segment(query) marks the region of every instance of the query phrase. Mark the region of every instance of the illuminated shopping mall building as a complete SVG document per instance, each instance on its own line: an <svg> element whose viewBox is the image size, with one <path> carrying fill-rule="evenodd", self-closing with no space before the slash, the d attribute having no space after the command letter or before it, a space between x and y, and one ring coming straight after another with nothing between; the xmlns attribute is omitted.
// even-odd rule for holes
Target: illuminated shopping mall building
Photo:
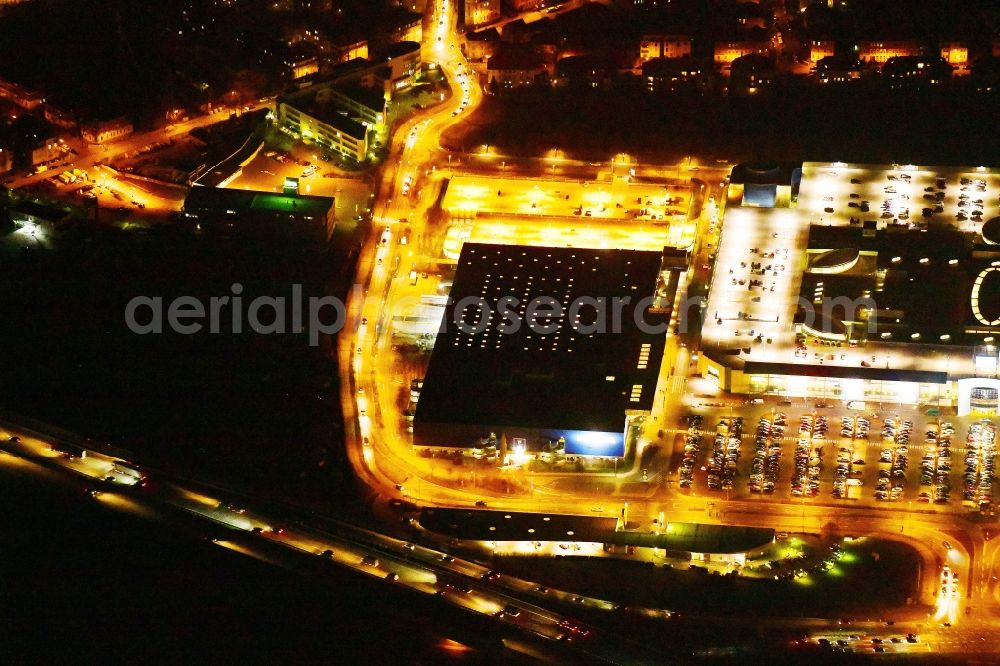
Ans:
<svg viewBox="0 0 1000 666"><path fill-rule="evenodd" d="M980 167L964 168L804 163L763 168L740 164L731 174L724 222L704 316L699 373L722 389L741 394L823 398L833 400L920 405L930 410L954 406L959 414L999 412L998 347L1000 340L1000 173Z"/></svg>

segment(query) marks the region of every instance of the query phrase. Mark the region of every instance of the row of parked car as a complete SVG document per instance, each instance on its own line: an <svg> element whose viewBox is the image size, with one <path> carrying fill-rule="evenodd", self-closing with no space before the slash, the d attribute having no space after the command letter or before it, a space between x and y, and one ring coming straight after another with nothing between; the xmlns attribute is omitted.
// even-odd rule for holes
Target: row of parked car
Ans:
<svg viewBox="0 0 1000 666"><path fill-rule="evenodd" d="M943 423L938 430L930 430L926 431L925 453L921 461L921 469L920 482L921 486L932 486L931 490L922 491L918 497L918 502L926 503L933 502L943 504L948 502L950 498L951 483L949 478L951 470L951 438L954 433L954 429L951 423Z"/></svg>
<svg viewBox="0 0 1000 666"><path fill-rule="evenodd" d="M749 482L750 491L757 493L774 493L781 453L781 443L783 439L786 425L786 416L782 413L777 413L773 422L765 416L761 418L757 427L755 441L755 453L752 461Z"/></svg>
<svg viewBox="0 0 1000 666"><path fill-rule="evenodd" d="M741 451L741 440L743 428L743 417L735 417L731 419L725 418L720 420L716 430L712 453L708 467L708 487L713 490L732 490Z"/></svg>
<svg viewBox="0 0 1000 666"><path fill-rule="evenodd" d="M842 425L841 436L846 438L867 440L869 435L870 426L870 422L867 417L860 416L856 417L846 416L842 418Z"/></svg>
<svg viewBox="0 0 1000 666"><path fill-rule="evenodd" d="M699 415L692 415L687 418L688 429L685 438L684 452L680 469L679 478L679 487L686 488L691 486L693 482L693 477L702 434L703 417Z"/></svg>
<svg viewBox="0 0 1000 666"><path fill-rule="evenodd" d="M822 441L825 437L828 429L827 418L822 415L807 414L800 418L798 440L796 445L792 483L791 494L797 496L816 496L819 491L819 479L822 467L822 445L816 446L813 440Z"/></svg>
<svg viewBox="0 0 1000 666"><path fill-rule="evenodd" d="M992 483L994 470L995 448L995 428L992 422L986 418L970 425L966 450L965 487L963 498L966 503L970 502L982 509L988 507L992 501Z"/></svg>
<svg viewBox="0 0 1000 666"><path fill-rule="evenodd" d="M869 429L869 422L867 418L862 416L854 417L844 416L842 420L842 427L841 431L842 441L838 451L837 466L834 475L833 494L834 498L845 498L849 496L851 487L858 486L862 483L859 478L861 473L854 468L864 464L864 460L856 455L854 441L859 440L866 443L868 437Z"/></svg>
<svg viewBox="0 0 1000 666"><path fill-rule="evenodd" d="M908 463L908 448L912 427L912 421L889 418L884 421L882 431L884 446L881 452L879 461L880 467L875 493L875 499L885 501L898 501L902 495Z"/></svg>
<svg viewBox="0 0 1000 666"><path fill-rule="evenodd" d="M965 221L967 214L973 221L978 222L982 220L984 202L982 198L973 199L968 193L971 189L979 193L986 193L986 180L977 178L973 179L966 178L962 177L960 181L961 194L959 196L958 207L963 210L958 211L956 218L959 221ZM970 212L965 209L972 209Z"/></svg>

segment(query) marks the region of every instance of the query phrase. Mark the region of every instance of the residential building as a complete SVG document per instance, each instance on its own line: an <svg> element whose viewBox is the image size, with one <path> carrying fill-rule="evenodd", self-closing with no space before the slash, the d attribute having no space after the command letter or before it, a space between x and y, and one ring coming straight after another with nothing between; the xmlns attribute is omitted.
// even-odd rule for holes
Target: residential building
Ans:
<svg viewBox="0 0 1000 666"><path fill-rule="evenodd" d="M640 61L645 62L658 58L681 58L691 55L691 38L685 35L646 34L641 37L640 44Z"/></svg>
<svg viewBox="0 0 1000 666"><path fill-rule="evenodd" d="M749 54L732 61L729 90L733 94L755 94L770 86L775 74L775 65L772 58L757 54Z"/></svg>
<svg viewBox="0 0 1000 666"><path fill-rule="evenodd" d="M421 65L420 44L412 41L403 41L388 46L371 59L372 64L381 65L375 71L376 76L382 81L389 98L401 91L408 89L414 84Z"/></svg>
<svg viewBox="0 0 1000 666"><path fill-rule="evenodd" d="M33 167L48 163L53 161L65 154L66 150L65 144L56 138L52 137L41 141L33 146L28 154L29 164Z"/></svg>
<svg viewBox="0 0 1000 666"><path fill-rule="evenodd" d="M534 84L544 77L548 73L548 69L545 57L536 48L506 45L489 58L487 64L487 82L491 92L500 92Z"/></svg>
<svg viewBox="0 0 1000 666"><path fill-rule="evenodd" d="M895 88L926 84L938 84L948 80L952 74L952 68L943 58L931 56L907 56L905 57L893 57L884 66L882 71L883 79L889 83L890 87Z"/></svg>
<svg viewBox="0 0 1000 666"><path fill-rule="evenodd" d="M978 59L972 69L971 76L971 83L978 92L990 92L996 89L1000 89L1000 57L985 56Z"/></svg>
<svg viewBox="0 0 1000 666"><path fill-rule="evenodd" d="M44 116L47 122L65 129L75 129L77 126L77 118L75 113L69 110L59 107L48 101L44 106Z"/></svg>
<svg viewBox="0 0 1000 666"><path fill-rule="evenodd" d="M917 56L921 50L919 44L912 40L878 41L863 41L858 43L857 50L858 59L866 63L873 63L880 68L891 58L896 57Z"/></svg>
<svg viewBox="0 0 1000 666"><path fill-rule="evenodd" d="M134 130L132 122L126 118L121 117L110 120L90 123L81 126L80 130L82 138L87 142L93 144L102 144L130 136Z"/></svg>
<svg viewBox="0 0 1000 666"><path fill-rule="evenodd" d="M466 34L464 46L465 52L468 59L474 61L481 61L492 55L500 42L500 35L496 28L489 28L489 29L472 32Z"/></svg>
<svg viewBox="0 0 1000 666"><path fill-rule="evenodd" d="M940 55L953 69L954 74L961 76L967 76L970 72L970 65L968 57L968 48L966 44L959 42L943 42L940 47Z"/></svg>
<svg viewBox="0 0 1000 666"><path fill-rule="evenodd" d="M341 41L331 42L331 58L333 62L341 63L350 61L356 59L367 59L369 56L369 42L365 39L349 38Z"/></svg>
<svg viewBox="0 0 1000 666"><path fill-rule="evenodd" d="M590 54L570 56L559 60L555 66L555 73L553 79L553 85L560 86L571 86L591 88L604 88L610 84L611 72L604 58Z"/></svg>
<svg viewBox="0 0 1000 666"><path fill-rule="evenodd" d="M946 42L941 44L940 51L941 57L952 66L965 65L968 61L968 48L964 43L956 42Z"/></svg>
<svg viewBox="0 0 1000 666"><path fill-rule="evenodd" d="M815 75L819 82L824 84L833 83L843 83L860 80L864 74L865 68L859 60L851 55L842 55L838 56L828 56L820 60L816 65Z"/></svg>
<svg viewBox="0 0 1000 666"><path fill-rule="evenodd" d="M45 102L45 96L39 91L34 91L12 82L0 80L0 98L6 99L27 110L32 110L37 108Z"/></svg>
<svg viewBox="0 0 1000 666"><path fill-rule="evenodd" d="M759 55L768 55L770 51L770 42L753 40L754 41L739 41L717 42L714 48L714 62L721 70L724 75L728 75L733 61L741 57L754 54Z"/></svg>
<svg viewBox="0 0 1000 666"><path fill-rule="evenodd" d="M694 85L700 87L707 87L708 77L712 69L702 61L689 57L683 58L659 58L643 63L642 68L642 78L646 87L650 92L675 90L677 87Z"/></svg>
<svg viewBox="0 0 1000 666"><path fill-rule="evenodd" d="M418 15L399 25L391 34L391 42L411 42L420 43L423 37L422 28L422 17Z"/></svg>
<svg viewBox="0 0 1000 666"><path fill-rule="evenodd" d="M755 2L740 2L736 7L738 23L741 29L766 29L769 25L771 18L771 12L769 8L764 8Z"/></svg>
<svg viewBox="0 0 1000 666"><path fill-rule="evenodd" d="M833 40L811 40L809 44L810 50L809 59L815 67L823 58L830 57L835 55L835 44Z"/></svg>
<svg viewBox="0 0 1000 666"><path fill-rule="evenodd" d="M347 86L331 87L317 93L322 103L332 103L352 118L372 129L378 131L384 125L387 111L387 100L383 90L378 88L359 86Z"/></svg>
<svg viewBox="0 0 1000 666"><path fill-rule="evenodd" d="M290 77L295 80L302 79L317 74L319 70L319 61L316 55L302 54L291 55L285 60L285 64L288 70Z"/></svg>
<svg viewBox="0 0 1000 666"><path fill-rule="evenodd" d="M500 15L500 0L465 0L464 7L465 27L472 28L489 23L499 19Z"/></svg>
<svg viewBox="0 0 1000 666"><path fill-rule="evenodd" d="M277 107L277 122L295 137L307 142L313 143L326 150L340 154L356 162L362 162L367 158L369 146L369 129L359 122L348 117L331 106L318 101L314 92L312 98L307 101L301 98L291 99L280 98Z"/></svg>

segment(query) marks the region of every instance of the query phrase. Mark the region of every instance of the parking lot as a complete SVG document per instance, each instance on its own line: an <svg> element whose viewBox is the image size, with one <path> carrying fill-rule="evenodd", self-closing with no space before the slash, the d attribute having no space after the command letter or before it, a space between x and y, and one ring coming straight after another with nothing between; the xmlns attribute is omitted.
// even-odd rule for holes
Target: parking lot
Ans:
<svg viewBox="0 0 1000 666"><path fill-rule="evenodd" d="M444 240L443 254L448 258L457 259L464 242L476 242L551 247L575 247L599 249L611 248L660 252L665 246L686 247L693 239L693 225L666 225L658 223L587 218L506 218L502 216L488 216L473 220L452 222Z"/></svg>
<svg viewBox="0 0 1000 666"><path fill-rule="evenodd" d="M799 406L772 404L739 408L742 417L710 409L687 418L681 425L689 430L678 443L676 476L681 492L735 499L755 498L764 501L799 501L825 503L901 504L911 508L923 504L927 510L960 511L992 508L992 479L995 456L995 426L990 420L905 414L905 418L888 409L879 414L861 413L832 406L804 410ZM952 463L952 456L962 455L965 464Z"/></svg>
<svg viewBox="0 0 1000 666"><path fill-rule="evenodd" d="M727 212L713 273L710 299L702 331L703 347L750 348L752 358L792 348L794 343L792 320L795 310L808 238L808 224L802 224L795 211L788 209L757 209L735 208Z"/></svg>
<svg viewBox="0 0 1000 666"><path fill-rule="evenodd" d="M562 217L599 218L620 220L667 221L686 218L690 204L690 189L651 183L629 182L629 177L617 175L610 181L588 181L475 176L458 175L450 180L442 208L450 212L453 218L485 213Z"/></svg>
<svg viewBox="0 0 1000 666"><path fill-rule="evenodd" d="M1000 174L986 170L939 167L892 166L878 167L852 165L807 163L803 167L803 176L798 205L809 217L812 223L843 225L855 220L877 220L883 223L923 227L930 222L954 224L960 230L978 233L984 222L1000 214Z"/></svg>
<svg viewBox="0 0 1000 666"><path fill-rule="evenodd" d="M337 224L353 219L357 216L367 214L370 203L369 197L371 186L361 179L347 175L321 153L317 151L307 151L300 147L294 154L268 149L263 151L242 169L242 173L226 185L230 188L277 192L281 191L286 178L298 178L300 194L335 197Z"/></svg>

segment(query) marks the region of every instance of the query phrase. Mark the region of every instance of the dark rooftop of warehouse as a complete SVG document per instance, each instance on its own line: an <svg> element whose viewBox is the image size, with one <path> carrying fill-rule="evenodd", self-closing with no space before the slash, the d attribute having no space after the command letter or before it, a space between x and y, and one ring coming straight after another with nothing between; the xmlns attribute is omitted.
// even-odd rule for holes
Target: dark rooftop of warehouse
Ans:
<svg viewBox="0 0 1000 666"><path fill-rule="evenodd" d="M469 509L424 508L421 513L419 523L427 530L461 539L484 541L526 541L589 542L652 547L674 551L706 553L739 553L761 547L773 541L775 530L762 528L668 522L663 534L631 531L616 531L617 517L550 514Z"/></svg>
<svg viewBox="0 0 1000 666"><path fill-rule="evenodd" d="M643 332L634 321L638 305L649 324L665 324L663 315L650 313L648 306L656 286L662 258L658 252L535 247L466 243L462 251L442 326L437 338L416 410L416 420L430 423L481 424L612 432L622 430L626 410L649 410L652 404L665 341L664 333ZM577 326L569 324L570 305L578 298L605 299L607 314L599 319L607 322L605 333L580 330L598 321L597 309L589 304L579 308ZM533 332L525 308L530 301L544 295L555 299L565 310L560 318L536 311ZM468 297L484 300L492 315L481 334L469 329L482 327L479 309L474 304L459 312L458 322L466 322L465 332L455 325L456 304ZM520 299L516 307L509 307L521 324L516 332L501 333L497 328L513 319L498 313L498 299L505 296ZM620 326L614 326L612 298L629 298L621 309ZM548 325L560 327L554 333L541 334L537 328Z"/></svg>

